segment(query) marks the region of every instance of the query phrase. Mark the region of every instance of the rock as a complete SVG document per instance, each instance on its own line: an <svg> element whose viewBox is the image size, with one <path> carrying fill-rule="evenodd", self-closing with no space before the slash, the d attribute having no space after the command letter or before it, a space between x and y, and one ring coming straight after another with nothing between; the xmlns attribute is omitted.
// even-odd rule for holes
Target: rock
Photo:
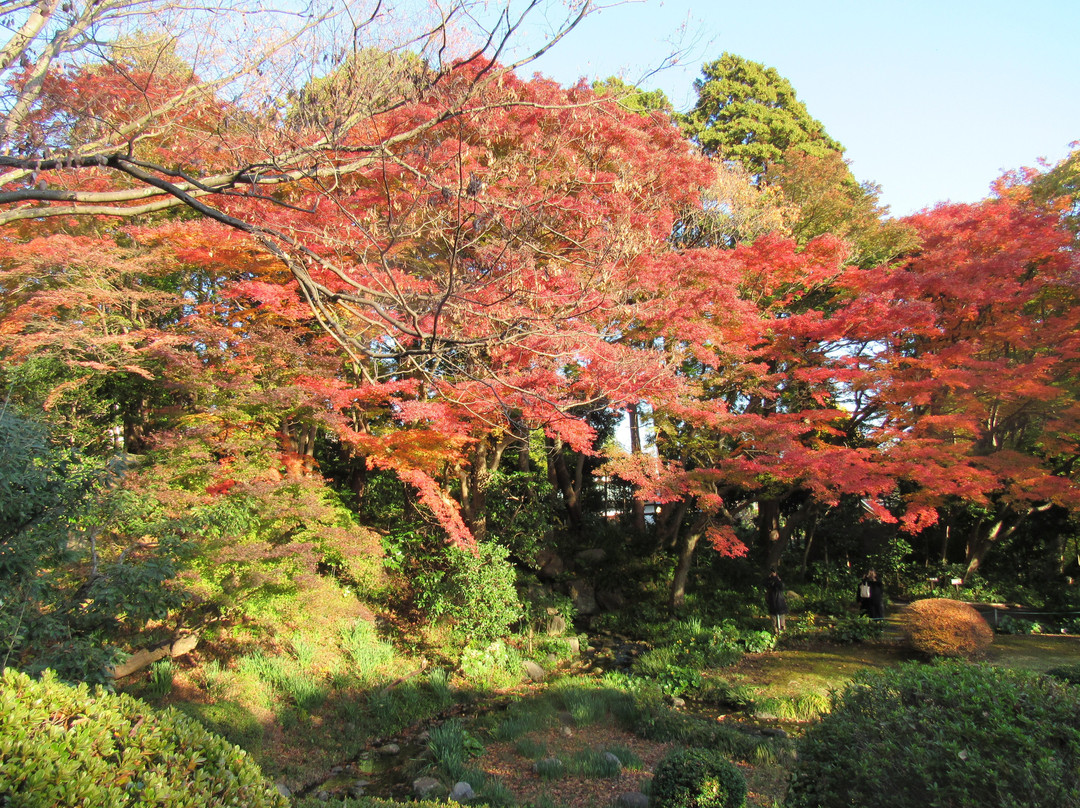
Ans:
<svg viewBox="0 0 1080 808"><path fill-rule="evenodd" d="M606 550L603 548L590 548L580 551L575 555L575 559L578 563L587 564L598 564L606 559Z"/></svg>
<svg viewBox="0 0 1080 808"><path fill-rule="evenodd" d="M471 785L467 782L463 781L459 781L454 786L449 795L449 800L461 803L461 802L471 800L475 797L475 793Z"/></svg>
<svg viewBox="0 0 1080 808"><path fill-rule="evenodd" d="M551 775L550 774L557 771L561 771L564 765L562 761L557 757L549 757L537 761L533 763L532 769L534 773Z"/></svg>
<svg viewBox="0 0 1080 808"><path fill-rule="evenodd" d="M597 611L597 605L593 586L586 581L579 579L574 579L567 583L567 594L572 600L579 615L587 616L593 614Z"/></svg>
<svg viewBox="0 0 1080 808"><path fill-rule="evenodd" d="M400 748L398 744L392 743L388 743L376 749L379 755L386 756L393 756L400 753Z"/></svg>
<svg viewBox="0 0 1080 808"><path fill-rule="evenodd" d="M565 565L561 558L550 549L545 549L538 552L536 558L536 564L538 568L538 577L549 580L558 577L565 569Z"/></svg>
<svg viewBox="0 0 1080 808"><path fill-rule="evenodd" d="M322 802L328 802L330 798L329 792L325 790L321 790L316 794L316 799Z"/></svg>
<svg viewBox="0 0 1080 808"><path fill-rule="evenodd" d="M680 697L672 697L671 701L673 709L681 709L686 707L686 701Z"/></svg>
<svg viewBox="0 0 1080 808"><path fill-rule="evenodd" d="M573 733L572 729L568 726L561 726L561 734L566 737L572 737Z"/></svg>
<svg viewBox="0 0 1080 808"><path fill-rule="evenodd" d="M523 664L527 677L534 682L543 682L547 674L543 667L531 660L527 660Z"/></svg>
<svg viewBox="0 0 1080 808"><path fill-rule="evenodd" d="M437 779L427 776L417 778L413 782L413 791L417 799L423 800L428 799L436 799L441 796L445 792L445 788Z"/></svg>
<svg viewBox="0 0 1080 808"><path fill-rule="evenodd" d="M566 641L571 651L574 656L580 656L581 652L580 641L578 637L567 637Z"/></svg>
<svg viewBox="0 0 1080 808"><path fill-rule="evenodd" d="M627 605L627 598L621 591L614 589L604 589L597 591L596 596L597 602L600 608L608 612L617 612L623 610Z"/></svg>
<svg viewBox="0 0 1080 808"><path fill-rule="evenodd" d="M615 802L616 808L648 808L649 804L649 798L644 794L638 791L624 793L618 796Z"/></svg>
<svg viewBox="0 0 1080 808"><path fill-rule="evenodd" d="M621 771L623 764L621 760L613 752L608 751L604 753L604 759L614 764Z"/></svg>
<svg viewBox="0 0 1080 808"><path fill-rule="evenodd" d="M287 799L291 798L292 795L290 790L285 784L281 783L277 783L276 786L277 790L281 795Z"/></svg>
<svg viewBox="0 0 1080 808"><path fill-rule="evenodd" d="M430 733L428 730L424 730L416 735L416 741L420 743L425 744L430 740Z"/></svg>
<svg viewBox="0 0 1080 808"><path fill-rule="evenodd" d="M330 775L335 775L339 774L344 771L344 767L339 765L333 766L330 770Z"/></svg>
<svg viewBox="0 0 1080 808"><path fill-rule="evenodd" d="M567 624L563 616L556 612L551 614L544 629L545 633L549 636L558 636L564 634L567 629Z"/></svg>
<svg viewBox="0 0 1080 808"><path fill-rule="evenodd" d="M778 728L764 728L760 730L760 734L767 737L788 738L788 733L782 729Z"/></svg>
<svg viewBox="0 0 1080 808"><path fill-rule="evenodd" d="M359 798L365 796L366 785L368 785L367 781L359 781L351 786L349 790L349 795L354 798Z"/></svg>

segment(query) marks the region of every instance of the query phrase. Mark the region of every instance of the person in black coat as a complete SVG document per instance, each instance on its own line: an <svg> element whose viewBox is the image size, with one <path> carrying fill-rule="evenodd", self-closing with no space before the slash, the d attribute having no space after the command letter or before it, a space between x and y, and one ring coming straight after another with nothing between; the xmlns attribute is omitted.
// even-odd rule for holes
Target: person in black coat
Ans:
<svg viewBox="0 0 1080 808"><path fill-rule="evenodd" d="M859 587L858 599L862 613L873 619L884 619L884 587L875 570L870 569L861 581Z"/></svg>
<svg viewBox="0 0 1080 808"><path fill-rule="evenodd" d="M786 617L789 610L786 601L784 585L775 568L770 573L765 583L767 608L773 622L773 627L776 634L780 633L785 629Z"/></svg>

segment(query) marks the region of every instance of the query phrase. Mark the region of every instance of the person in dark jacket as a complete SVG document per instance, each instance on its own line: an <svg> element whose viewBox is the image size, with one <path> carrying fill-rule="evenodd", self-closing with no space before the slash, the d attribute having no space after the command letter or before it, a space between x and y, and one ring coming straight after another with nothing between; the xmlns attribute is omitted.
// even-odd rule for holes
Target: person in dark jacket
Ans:
<svg viewBox="0 0 1080 808"><path fill-rule="evenodd" d="M858 600L862 613L873 619L884 619L884 587L875 570L870 569L861 581L859 587Z"/></svg>
<svg viewBox="0 0 1080 808"><path fill-rule="evenodd" d="M786 617L788 610L783 582L775 569L770 572L765 582L767 607L772 620L775 633L779 634L785 629Z"/></svg>

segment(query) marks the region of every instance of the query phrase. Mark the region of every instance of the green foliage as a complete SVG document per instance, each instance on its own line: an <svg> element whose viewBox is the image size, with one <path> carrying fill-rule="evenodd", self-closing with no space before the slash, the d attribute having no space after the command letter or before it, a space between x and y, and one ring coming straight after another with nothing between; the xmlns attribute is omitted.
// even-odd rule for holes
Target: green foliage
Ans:
<svg viewBox="0 0 1080 808"><path fill-rule="evenodd" d="M772 632L756 629L741 628L732 620L723 620L713 626L705 626L697 617L670 623L656 631L656 647L644 653L634 663L634 673L656 680L667 693L675 696L698 689L703 683L702 669L729 666L739 661L744 653L760 653L775 648L776 638Z"/></svg>
<svg viewBox="0 0 1080 808"><path fill-rule="evenodd" d="M1044 627L1039 621L1026 619L1021 617L1015 617L1008 615L1004 615L999 620L996 626L996 631L1003 634L1022 635L1028 635L1044 633Z"/></svg>
<svg viewBox="0 0 1080 808"><path fill-rule="evenodd" d="M455 782L466 779L469 759L483 753L483 747L479 740L469 733L459 719L451 719L431 729L428 748L436 766L444 773L450 781ZM468 780L475 788L482 784Z"/></svg>
<svg viewBox="0 0 1080 808"><path fill-rule="evenodd" d="M798 146L808 153L818 155L831 151L842 151L842 147L827 135L821 123L811 117L788 81L774 69L725 52L720 58L702 66L702 77L693 84L698 97L695 107L682 119L683 127L688 136L700 145L704 153L742 163L752 175L760 175L790 148Z"/></svg>
<svg viewBox="0 0 1080 808"><path fill-rule="evenodd" d="M521 679L521 658L517 651L500 640L496 640L485 646L465 648L460 659L460 671L472 685L486 689L497 689L518 683Z"/></svg>
<svg viewBox="0 0 1080 808"><path fill-rule="evenodd" d="M1034 674L955 662L932 665L906 664L879 672L861 672L838 697L832 711L808 731L800 745L787 804L791 808L835 808L871 804L885 808L992 805L998 808L1050 808L1080 804L1080 690Z"/></svg>
<svg viewBox="0 0 1080 808"><path fill-rule="evenodd" d="M848 644L881 638L884 632L884 622L880 620L873 620L864 614L855 615L847 614L838 618L829 630L829 638L837 642Z"/></svg>
<svg viewBox="0 0 1080 808"><path fill-rule="evenodd" d="M745 779L740 771L729 761L713 750L700 748L690 748L673 751L663 758L656 767L652 784L650 801L658 808L742 808L745 804L747 789Z"/></svg>
<svg viewBox="0 0 1080 808"><path fill-rule="evenodd" d="M130 697L64 685L48 672L39 682L10 669L3 672L0 701L0 794L27 808L60 808L79 804L88 808L120 808L145 805L186 807L234 805L286 807L288 802L263 776L244 751L215 736L193 720L171 709L156 715L149 706Z"/></svg>
<svg viewBox="0 0 1080 808"><path fill-rule="evenodd" d="M341 630L339 641L340 646L350 661L350 673L363 682L373 681L383 674L394 658L395 652L393 645L377 637L374 624L367 620L358 620Z"/></svg>
<svg viewBox="0 0 1080 808"><path fill-rule="evenodd" d="M549 700L537 700L533 699L528 701L515 701L508 706L505 717L501 719L495 727L494 736L497 740L504 741L513 740L531 732L547 728L555 722L555 711Z"/></svg>
<svg viewBox="0 0 1080 808"><path fill-rule="evenodd" d="M1080 664L1070 664L1072 665L1057 666L1047 670L1046 675L1050 676L1072 685L1080 685Z"/></svg>
<svg viewBox="0 0 1080 808"><path fill-rule="evenodd" d="M158 699L163 698L171 692L173 685L174 664L171 658L166 658L156 662L151 666L149 678L147 684L147 694Z"/></svg>
<svg viewBox="0 0 1080 808"><path fill-rule="evenodd" d="M621 773L623 766L622 760L612 752L606 749L583 749L575 751L567 765L567 770L572 774L592 778L609 778L616 777Z"/></svg>
<svg viewBox="0 0 1080 808"><path fill-rule="evenodd" d="M453 619L459 632L476 642L489 642L508 635L509 627L521 619L523 612L516 588L516 570L508 558L507 548L491 543L480 543L475 553L453 546L443 546L429 559L418 559L420 566L412 578L417 590L417 602L432 620L445 616Z"/></svg>
<svg viewBox="0 0 1080 808"><path fill-rule="evenodd" d="M106 683L118 653L116 644L122 632L141 629L147 621L163 618L184 599L166 583L175 575L186 544L183 540L140 543L106 528L123 499L114 488L122 467L109 467L72 449L54 445L43 426L0 407L0 593L0 662L34 673L50 667L67 680Z"/></svg>

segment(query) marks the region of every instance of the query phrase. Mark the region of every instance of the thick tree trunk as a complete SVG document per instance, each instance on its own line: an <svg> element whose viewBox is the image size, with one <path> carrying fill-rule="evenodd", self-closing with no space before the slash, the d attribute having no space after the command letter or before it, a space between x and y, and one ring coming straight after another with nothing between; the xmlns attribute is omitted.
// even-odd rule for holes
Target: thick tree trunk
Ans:
<svg viewBox="0 0 1080 808"><path fill-rule="evenodd" d="M766 569L772 569L777 567L787 544L788 531L781 531L780 518L780 500L776 499L758 500L758 520L759 536L766 549Z"/></svg>
<svg viewBox="0 0 1080 808"><path fill-rule="evenodd" d="M670 591L670 604L672 608L678 608L685 603L686 587L691 569L694 552L701 536L701 531L692 529L679 543L679 551Z"/></svg>
<svg viewBox="0 0 1080 808"><path fill-rule="evenodd" d="M548 438L549 472L557 489L561 492L567 512L569 525L572 530L579 530L583 521L582 505L580 500L583 482L584 456L578 455L572 475L566 461L566 453L562 440Z"/></svg>

